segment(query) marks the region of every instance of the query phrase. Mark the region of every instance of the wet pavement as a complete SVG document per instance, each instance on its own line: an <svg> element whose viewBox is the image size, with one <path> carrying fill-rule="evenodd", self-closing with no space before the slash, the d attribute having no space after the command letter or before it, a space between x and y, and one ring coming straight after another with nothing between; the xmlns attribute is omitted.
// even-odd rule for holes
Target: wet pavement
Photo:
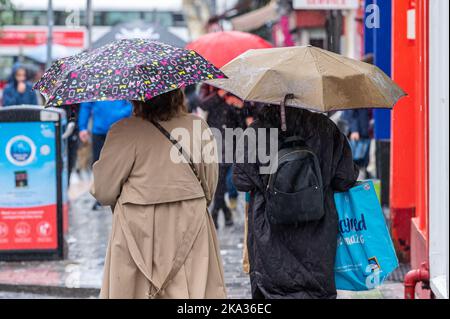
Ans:
<svg viewBox="0 0 450 319"><path fill-rule="evenodd" d="M242 267L243 244L244 224L244 196L240 196L239 198L237 210L233 212L234 226L230 227L225 227L223 214L219 214L219 226L218 235L220 244L221 254L224 265L224 272L225 282L227 289L228 298L235 299L247 299L251 298L249 275L243 272Z"/></svg>
<svg viewBox="0 0 450 319"><path fill-rule="evenodd" d="M76 200L71 203L69 218L69 232L65 237L68 248L67 259L56 261L0 262L0 291L13 291L16 286L18 292L43 292L53 295L88 297L98 294L101 283L101 277L109 232L111 225L111 213L107 208L96 211L91 210L93 199L89 194L85 193Z"/></svg>
<svg viewBox="0 0 450 319"><path fill-rule="evenodd" d="M0 298L32 299L39 298L97 298L101 284L104 258L111 227L112 215L109 207L94 211L92 207L94 203L92 196L85 192L72 201L69 217L70 221L70 228L66 240L68 247L68 258L60 261L10 262L0 262ZM219 229L218 233L223 261L228 298L235 299L244 299L251 298L249 276L242 271L242 254L244 229L243 222L243 196L240 196L237 209L234 215L235 225L231 227L224 227L223 215L219 215ZM339 292L338 298L402 298L403 292L401 283L386 282L381 288L366 292Z"/></svg>
<svg viewBox="0 0 450 319"><path fill-rule="evenodd" d="M54 296L41 294L28 293L20 292L10 292L0 291L0 299L54 299L59 298Z"/></svg>

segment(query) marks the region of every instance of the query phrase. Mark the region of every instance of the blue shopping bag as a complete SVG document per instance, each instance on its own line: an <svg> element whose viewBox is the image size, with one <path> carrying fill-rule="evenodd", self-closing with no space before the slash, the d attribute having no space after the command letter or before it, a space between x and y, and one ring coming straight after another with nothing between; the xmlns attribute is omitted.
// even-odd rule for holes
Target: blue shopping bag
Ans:
<svg viewBox="0 0 450 319"><path fill-rule="evenodd" d="M373 289L380 285L387 277L393 271L398 267L398 261L395 251L385 220L383 213L372 182L366 181L352 188L348 192L336 193L334 197L339 219L338 243L335 266L335 281L337 289L357 291Z"/></svg>
<svg viewBox="0 0 450 319"><path fill-rule="evenodd" d="M350 140L349 143L352 150L353 156L353 160L356 161L362 161L366 160L367 157L368 159L369 153L371 140L369 139L361 139L357 140Z"/></svg>

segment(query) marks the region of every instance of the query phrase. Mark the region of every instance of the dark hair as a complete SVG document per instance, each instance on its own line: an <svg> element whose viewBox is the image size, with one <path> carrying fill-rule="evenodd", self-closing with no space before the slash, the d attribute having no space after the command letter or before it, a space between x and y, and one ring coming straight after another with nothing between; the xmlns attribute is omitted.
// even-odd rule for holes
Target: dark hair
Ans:
<svg viewBox="0 0 450 319"><path fill-rule="evenodd" d="M25 80L28 81L29 76L29 72L26 67L22 66L24 65L19 65L14 69L12 74L11 77L11 81L16 89L17 89L18 84L19 84L16 79L17 74L19 70L23 70L25 73Z"/></svg>
<svg viewBox="0 0 450 319"><path fill-rule="evenodd" d="M184 113L187 113L187 108L185 104L185 99L183 91L180 89L176 89L155 97L148 101L132 101L134 108L134 115L142 117L144 119L151 121L167 121Z"/></svg>
<svg viewBox="0 0 450 319"><path fill-rule="evenodd" d="M267 127L271 127L281 129L281 125L280 106L276 105L264 104L266 105L261 106L257 115L257 119ZM296 116L297 113L302 112L300 109L291 107L286 107L286 118L288 123L292 117Z"/></svg>
<svg viewBox="0 0 450 319"><path fill-rule="evenodd" d="M287 131L285 132L280 131L279 133L281 137L285 136L298 135L303 137L307 137L318 131L328 129L322 125L325 121L319 121L315 120L319 115L302 108L292 107L286 107L286 117ZM265 104L258 112L257 119L262 127L270 128L276 128L281 129L280 105L271 105Z"/></svg>
<svg viewBox="0 0 450 319"><path fill-rule="evenodd" d="M14 76L16 75L19 70L23 70L24 71L26 76L28 76L28 72L29 73L27 69L27 68L22 65L18 66L14 71Z"/></svg>

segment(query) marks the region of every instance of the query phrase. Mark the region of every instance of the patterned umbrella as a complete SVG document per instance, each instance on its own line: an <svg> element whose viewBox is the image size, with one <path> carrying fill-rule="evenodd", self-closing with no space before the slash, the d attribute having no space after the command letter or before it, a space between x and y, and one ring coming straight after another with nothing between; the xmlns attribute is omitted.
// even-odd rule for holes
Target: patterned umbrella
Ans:
<svg viewBox="0 0 450 319"><path fill-rule="evenodd" d="M83 102L111 100L135 100L146 101L156 96L175 89L180 88L206 80L226 77L222 72L194 51L178 48L158 42L142 39L126 39L113 42L90 52L85 52L55 61L39 81L35 84L34 89L38 89L46 100L46 106L54 106L69 105Z"/></svg>

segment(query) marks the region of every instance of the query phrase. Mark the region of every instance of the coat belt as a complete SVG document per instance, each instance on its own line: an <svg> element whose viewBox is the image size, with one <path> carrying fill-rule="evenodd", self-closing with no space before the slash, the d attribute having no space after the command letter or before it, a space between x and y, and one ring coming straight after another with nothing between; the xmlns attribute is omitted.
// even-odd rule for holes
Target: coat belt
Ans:
<svg viewBox="0 0 450 319"><path fill-rule="evenodd" d="M181 242L177 248L173 262L170 270L161 284L156 282L152 277L152 275L149 270L139 249L134 237L129 228L124 214L124 210L120 208L117 212L119 216L119 222L128 246L130 254L137 267L150 283L150 288L147 296L151 299L156 298L167 286L176 275L184 263L187 258L200 231L203 224L202 222L204 215L202 214L195 214L194 218L190 223L182 238ZM204 213L208 214L207 208Z"/></svg>

